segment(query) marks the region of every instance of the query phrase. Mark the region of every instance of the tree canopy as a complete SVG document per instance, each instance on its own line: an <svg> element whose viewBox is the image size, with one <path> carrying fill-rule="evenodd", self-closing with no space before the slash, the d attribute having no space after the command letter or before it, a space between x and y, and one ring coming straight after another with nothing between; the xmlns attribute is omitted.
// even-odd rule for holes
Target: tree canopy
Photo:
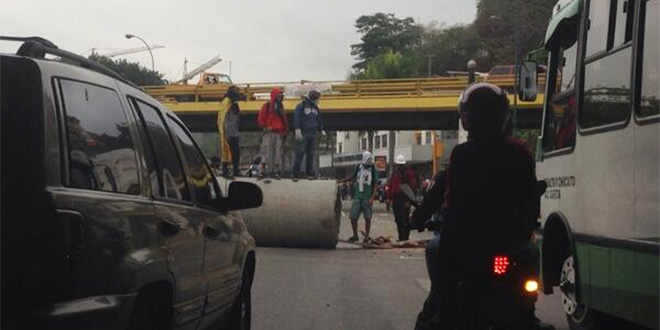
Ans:
<svg viewBox="0 0 660 330"><path fill-rule="evenodd" d="M473 24L478 32L478 37L483 41L492 61L497 64L512 64L515 60L515 43L518 42L519 52L519 57L539 47L543 41L555 1L539 0L479 0L477 4L477 15Z"/></svg>
<svg viewBox="0 0 660 330"><path fill-rule="evenodd" d="M114 60L110 58L96 54L91 54L89 59L103 65L116 72L123 77L139 86L152 85L160 85L165 84L168 82L162 78L165 75L157 71L150 70L140 65L136 62L129 62L125 59L118 60Z"/></svg>
<svg viewBox="0 0 660 330"><path fill-rule="evenodd" d="M477 71L488 71L495 65L513 64L516 60L515 51L517 41L520 59L531 51L540 47L543 40L554 2L545 0L478 0L477 5L477 15L473 23L448 26L442 24L432 23L425 26L419 24L412 18L398 18L393 14L377 13L373 15L362 15L356 21L355 26L361 37L361 43L351 45L351 55L355 56L357 61L353 66L352 79L369 79L405 77L427 76L429 61L431 61L431 75L444 75L450 70L465 71L467 60L474 59L478 62ZM542 61L544 53L537 53L536 59Z"/></svg>
<svg viewBox="0 0 660 330"><path fill-rule="evenodd" d="M394 52L390 50L387 53L381 54L370 60L367 63L366 69L355 74L353 78L358 80L365 79L382 79L405 78L417 75L418 61L417 57L412 54L402 54L398 52Z"/></svg>
<svg viewBox="0 0 660 330"><path fill-rule="evenodd" d="M393 14L378 13L373 15L364 15L359 17L356 21L355 26L357 30L361 35L361 42L357 44L351 45L351 55L356 56L358 62L352 66L357 71L366 69L368 61L380 55L388 52L401 53L405 53L420 45L422 36L422 28L414 22L413 18L409 17L401 19L397 17Z"/></svg>

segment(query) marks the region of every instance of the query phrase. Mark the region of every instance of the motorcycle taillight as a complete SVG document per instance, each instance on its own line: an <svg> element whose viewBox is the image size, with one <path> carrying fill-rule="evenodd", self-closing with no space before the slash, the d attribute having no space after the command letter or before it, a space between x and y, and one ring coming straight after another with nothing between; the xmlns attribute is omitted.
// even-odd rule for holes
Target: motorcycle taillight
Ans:
<svg viewBox="0 0 660 330"><path fill-rule="evenodd" d="M509 263L509 258L506 256L495 256L494 258L493 269L493 273L496 275L505 275L508 270L510 262Z"/></svg>

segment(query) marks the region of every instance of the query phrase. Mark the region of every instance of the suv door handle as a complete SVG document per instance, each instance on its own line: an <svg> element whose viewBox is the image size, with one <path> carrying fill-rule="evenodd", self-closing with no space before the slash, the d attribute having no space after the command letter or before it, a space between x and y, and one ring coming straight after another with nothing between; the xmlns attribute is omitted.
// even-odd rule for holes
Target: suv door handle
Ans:
<svg viewBox="0 0 660 330"><path fill-rule="evenodd" d="M219 235L220 237L220 231L213 226L209 225L206 225L203 231L204 235L208 238L217 238Z"/></svg>
<svg viewBox="0 0 660 330"><path fill-rule="evenodd" d="M204 228L203 232L206 237L210 239L213 239L219 241L230 241L230 236L227 230L219 230L214 226L208 225Z"/></svg>
<svg viewBox="0 0 660 330"><path fill-rule="evenodd" d="M178 225L174 223L170 222L166 220L162 220L159 225L161 233L166 236L171 236L176 234L180 231L181 227Z"/></svg>

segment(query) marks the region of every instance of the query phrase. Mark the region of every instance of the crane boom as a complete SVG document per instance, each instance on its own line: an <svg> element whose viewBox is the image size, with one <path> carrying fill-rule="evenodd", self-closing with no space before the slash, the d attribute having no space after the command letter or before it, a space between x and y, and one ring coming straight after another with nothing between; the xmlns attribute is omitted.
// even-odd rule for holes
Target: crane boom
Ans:
<svg viewBox="0 0 660 330"><path fill-rule="evenodd" d="M102 56L109 57L113 57L117 56L122 55L137 53L150 50L148 48L144 46L143 47L139 47L121 50L116 51L107 53L102 55ZM152 50L156 49L165 48L165 46L159 45L153 45L149 48Z"/></svg>
<svg viewBox="0 0 660 330"><path fill-rule="evenodd" d="M194 69L189 72L182 77L183 78L176 82L179 83L184 83L188 80L192 78L196 75L201 73L217 64L218 63L222 61L219 54L208 61Z"/></svg>

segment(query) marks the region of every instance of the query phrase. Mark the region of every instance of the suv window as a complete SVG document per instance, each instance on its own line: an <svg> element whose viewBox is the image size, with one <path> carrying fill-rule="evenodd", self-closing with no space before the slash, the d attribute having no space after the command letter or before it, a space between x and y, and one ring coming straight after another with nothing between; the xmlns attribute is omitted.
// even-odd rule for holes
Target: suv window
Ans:
<svg viewBox="0 0 660 330"><path fill-rule="evenodd" d="M167 123L173 134L177 139L181 147L183 153L184 161L187 165L187 176L189 185L194 192L194 195L197 202L204 205L212 205L210 202L218 196L215 189L215 180L202 154L197 147L185 128L181 124L170 117L166 116Z"/></svg>
<svg viewBox="0 0 660 330"><path fill-rule="evenodd" d="M137 110L147 136L145 140L145 150L149 150L150 155L147 156L147 165L149 169L152 187L153 196L176 200L191 201L190 194L185 180L181 162L174 146L173 141L168 132L158 109L139 100L133 99L132 102ZM149 162L149 157L153 160Z"/></svg>
<svg viewBox="0 0 660 330"><path fill-rule="evenodd" d="M85 83L61 79L59 80L64 108L65 122L67 132L69 156L69 186L79 188L122 193L138 194L140 190L137 168L136 153L134 149L127 117L122 108L119 97L113 90Z"/></svg>
<svg viewBox="0 0 660 330"><path fill-rule="evenodd" d="M660 60L660 38L658 21L660 18L660 0L651 0L645 2L645 25L644 32L643 61L641 95L641 103L638 109L638 116L645 117L656 116L660 114Z"/></svg>

